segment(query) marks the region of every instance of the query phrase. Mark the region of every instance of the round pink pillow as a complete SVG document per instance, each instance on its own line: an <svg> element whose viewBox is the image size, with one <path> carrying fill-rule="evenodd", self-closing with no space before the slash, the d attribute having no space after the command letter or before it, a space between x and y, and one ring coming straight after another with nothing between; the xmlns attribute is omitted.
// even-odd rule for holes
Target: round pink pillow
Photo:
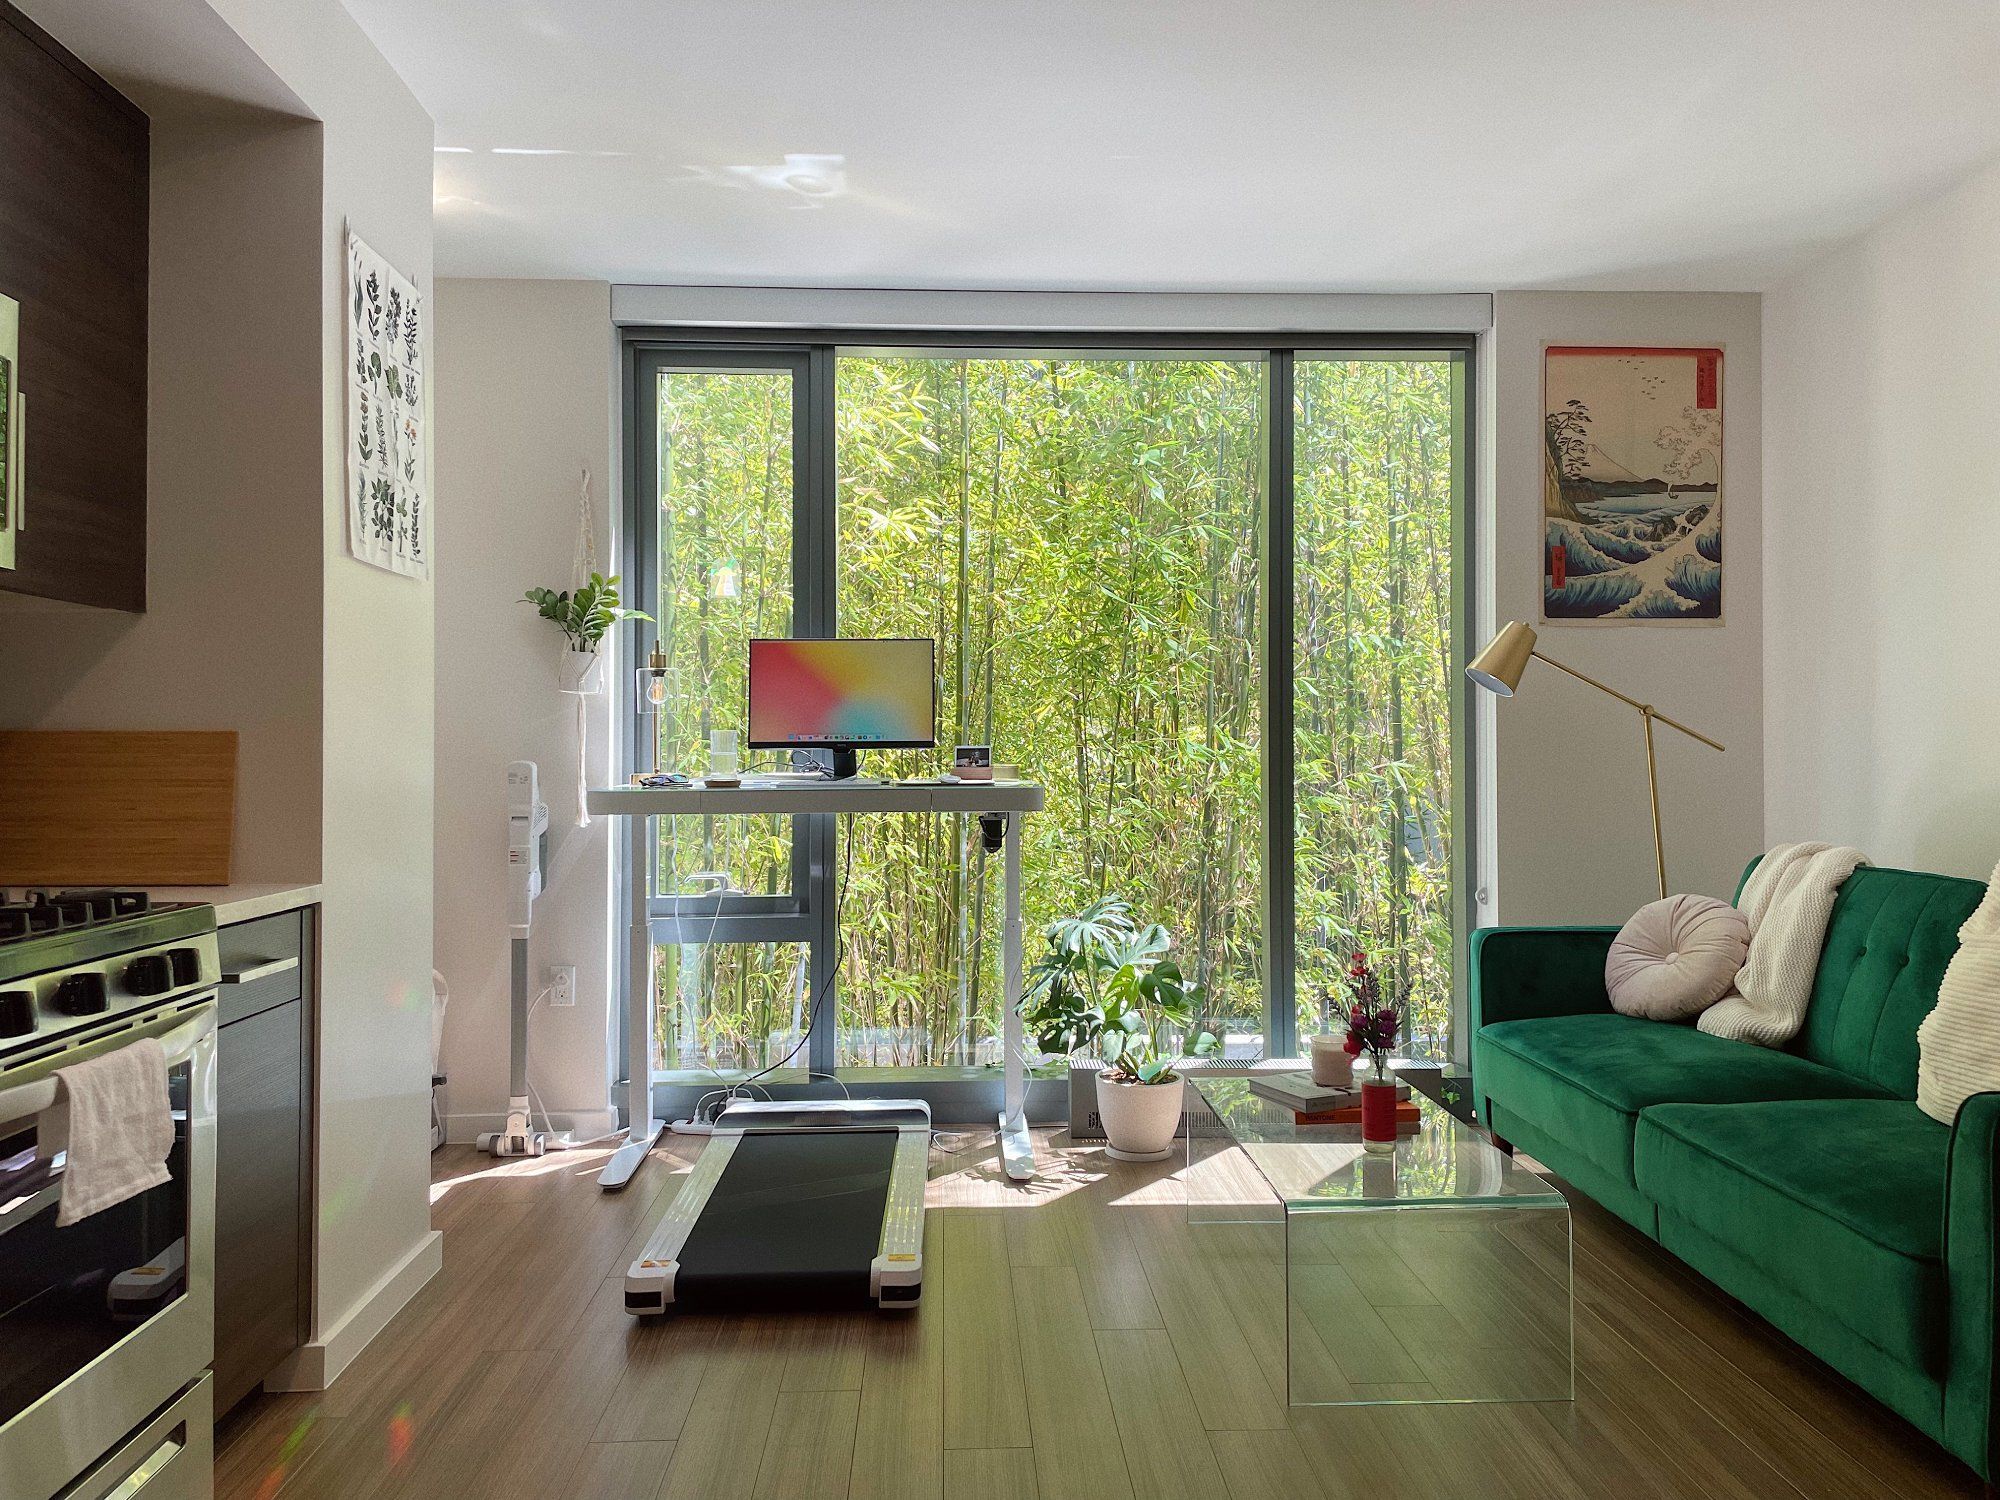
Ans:
<svg viewBox="0 0 2000 1500"><path fill-rule="evenodd" d="M1747 957L1749 934L1745 916L1728 903L1703 895L1675 895L1643 907L1626 923L1611 945L1605 968L1606 985L1612 1008L1620 1014L1660 1020L1683 1020L1696 1015L1726 994Z"/></svg>

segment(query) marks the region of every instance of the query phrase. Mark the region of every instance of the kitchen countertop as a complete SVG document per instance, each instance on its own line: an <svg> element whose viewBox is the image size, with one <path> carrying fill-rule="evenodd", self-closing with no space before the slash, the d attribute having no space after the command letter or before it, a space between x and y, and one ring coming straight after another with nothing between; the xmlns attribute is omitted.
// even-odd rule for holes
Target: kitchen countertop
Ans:
<svg viewBox="0 0 2000 1500"><path fill-rule="evenodd" d="M217 926L226 926L314 904L320 900L321 888L318 884L292 885L280 883L240 883L223 886L147 887L148 894L156 901L204 902L215 906Z"/></svg>

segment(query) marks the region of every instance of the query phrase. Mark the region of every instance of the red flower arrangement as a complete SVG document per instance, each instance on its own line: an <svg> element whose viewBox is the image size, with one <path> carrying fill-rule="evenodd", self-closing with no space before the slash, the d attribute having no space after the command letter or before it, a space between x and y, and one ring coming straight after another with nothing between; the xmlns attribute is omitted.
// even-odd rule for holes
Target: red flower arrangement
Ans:
<svg viewBox="0 0 2000 1500"><path fill-rule="evenodd" d="M1387 1080L1389 1061L1400 1038L1406 1016L1406 1006L1400 1001L1384 1001L1380 977L1361 952L1352 955L1346 977L1352 1000L1347 1016L1348 1032L1343 1050L1358 1060L1365 1054L1377 1080Z"/></svg>

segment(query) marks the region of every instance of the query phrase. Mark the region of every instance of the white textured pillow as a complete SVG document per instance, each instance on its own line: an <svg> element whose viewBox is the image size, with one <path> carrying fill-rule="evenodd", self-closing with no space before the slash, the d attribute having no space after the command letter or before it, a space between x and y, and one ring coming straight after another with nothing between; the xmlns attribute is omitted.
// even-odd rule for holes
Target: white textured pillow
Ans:
<svg viewBox="0 0 2000 1500"><path fill-rule="evenodd" d="M1606 987L1613 1009L1624 1015L1663 1020L1681 1020L1698 1014L1726 994L1748 955L1749 931L1745 916L1728 903L1703 895L1675 895L1641 908L1622 928L1606 956Z"/></svg>
<svg viewBox="0 0 2000 1500"><path fill-rule="evenodd" d="M1916 1102L1925 1113L1948 1125L1954 1123L1961 1104L1973 1094L2000 1089L2000 868L1996 868L1985 898L1959 930L1960 943L1941 980L1937 1004L1918 1028L1919 1056Z"/></svg>

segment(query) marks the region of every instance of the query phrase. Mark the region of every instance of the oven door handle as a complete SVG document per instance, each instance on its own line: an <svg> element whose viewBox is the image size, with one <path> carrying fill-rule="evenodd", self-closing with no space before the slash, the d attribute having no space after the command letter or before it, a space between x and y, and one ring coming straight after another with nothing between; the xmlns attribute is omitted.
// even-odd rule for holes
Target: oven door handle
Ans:
<svg viewBox="0 0 2000 1500"><path fill-rule="evenodd" d="M0 1091L0 1127L37 1114L53 1106L57 1096L58 1082L53 1076ZM159 1037L169 1069L185 1062L199 1044L213 1029L213 1013L204 1013Z"/></svg>

